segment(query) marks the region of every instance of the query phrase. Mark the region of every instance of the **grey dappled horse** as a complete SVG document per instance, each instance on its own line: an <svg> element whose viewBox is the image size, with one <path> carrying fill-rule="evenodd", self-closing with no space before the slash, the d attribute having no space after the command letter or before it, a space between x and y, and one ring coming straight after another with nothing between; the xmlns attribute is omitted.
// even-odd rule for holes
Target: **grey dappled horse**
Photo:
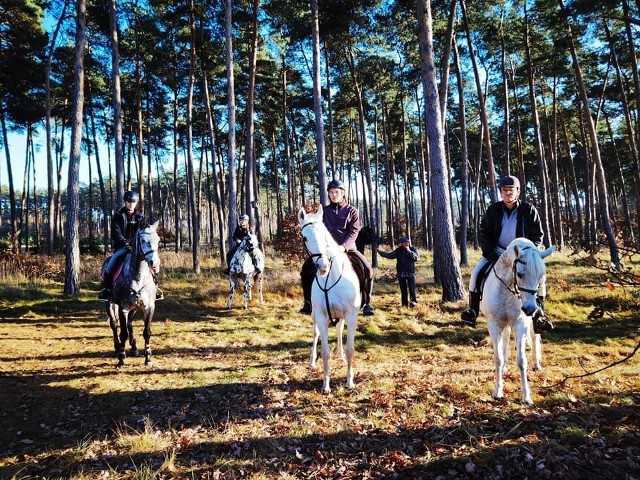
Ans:
<svg viewBox="0 0 640 480"><path fill-rule="evenodd" d="M484 286L480 309L487 319L487 324L493 345L496 382L492 397L498 399L503 398L504 392L503 374L506 368L509 351L509 345L511 330L516 334L516 361L521 378L522 403L533 404L527 377L527 359L525 350L527 341L531 341L535 369L540 369L541 349L540 335L533 333L532 316L538 308L536 297L546 274L546 267L543 259L548 256L555 250L555 245L541 252L530 240L524 238L515 238L493 266L487 276Z"/></svg>
<svg viewBox="0 0 640 480"><path fill-rule="evenodd" d="M242 282L243 286L243 305L245 309L248 308L248 300L252 300L252 280L257 288L260 303L263 303L262 285L264 268L264 256L258 245L259 245L257 237L253 234L249 234L242 240L230 262L229 275L230 289L227 306L227 310L232 307L234 291ZM256 265L260 269L260 273L256 273Z"/></svg>
<svg viewBox="0 0 640 480"><path fill-rule="evenodd" d="M106 305L106 309L113 334L114 348L118 356L118 369L125 365L125 346L128 338L131 349L131 356L138 356L138 351L134 335L132 319L136 312L141 312L144 320L145 364L151 367L151 350L150 346L151 324L155 310L156 292L156 286L155 275L159 274L160 260L158 252L159 242L159 237L156 231L158 221L152 225L137 231L132 248L126 256L119 275L113 282L110 299ZM120 331L118 335L118 319Z"/></svg>

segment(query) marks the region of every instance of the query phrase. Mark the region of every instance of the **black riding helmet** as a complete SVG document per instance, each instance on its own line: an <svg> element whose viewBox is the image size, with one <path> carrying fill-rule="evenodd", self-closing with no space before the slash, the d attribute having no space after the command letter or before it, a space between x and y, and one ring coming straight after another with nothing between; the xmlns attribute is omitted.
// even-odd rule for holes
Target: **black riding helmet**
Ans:
<svg viewBox="0 0 640 480"><path fill-rule="evenodd" d="M344 191L345 191L345 187L343 182L340 180L333 180L331 181L330 181L327 187L327 190L333 189L334 188L338 188L343 190Z"/></svg>
<svg viewBox="0 0 640 480"><path fill-rule="evenodd" d="M132 202L138 202L139 200L139 196L137 192L130 191L126 191L124 195L124 201L127 202L127 201Z"/></svg>

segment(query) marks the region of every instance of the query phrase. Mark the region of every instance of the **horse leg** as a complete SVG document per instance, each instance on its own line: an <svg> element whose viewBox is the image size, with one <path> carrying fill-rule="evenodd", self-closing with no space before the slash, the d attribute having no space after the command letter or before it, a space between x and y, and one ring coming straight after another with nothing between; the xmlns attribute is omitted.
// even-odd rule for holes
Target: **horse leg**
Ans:
<svg viewBox="0 0 640 480"><path fill-rule="evenodd" d="M125 364L126 353L125 352L125 348L128 336L127 319L128 321L128 312L121 309L119 311L120 335L120 339L118 353L118 363L117 368L122 368Z"/></svg>
<svg viewBox="0 0 640 480"><path fill-rule="evenodd" d="M137 342L134 335L133 322L133 318L134 314L129 311L128 313L127 326L129 338L130 350L130 354L132 357L136 357L139 355L139 351L137 347Z"/></svg>
<svg viewBox="0 0 640 480"><path fill-rule="evenodd" d="M251 279L249 276L245 276L244 286L243 297L243 305L244 309L248 309L248 302L251 298Z"/></svg>
<svg viewBox="0 0 640 480"><path fill-rule="evenodd" d="M226 309L231 309L232 305L234 291L236 287L236 283L234 279L230 276L230 288L228 300Z"/></svg>
<svg viewBox="0 0 640 480"><path fill-rule="evenodd" d="M529 329L528 333L531 346L532 353L533 369L537 371L542 370L541 363L542 359L541 346L541 336L534 333L532 325L529 325Z"/></svg>
<svg viewBox="0 0 640 480"><path fill-rule="evenodd" d="M511 327L508 326L502 330L502 344L503 352L502 356L503 360L503 366L502 370L503 376L507 372L508 368L510 352Z"/></svg>
<svg viewBox="0 0 640 480"><path fill-rule="evenodd" d="M329 362L331 353L328 340L328 321L323 316L323 312L318 312L316 308L312 313L315 323L320 334L323 365L323 380L322 393L328 394L331 391L330 386L330 381Z"/></svg>
<svg viewBox="0 0 640 480"><path fill-rule="evenodd" d="M355 388L353 366L353 360L355 352L355 348L354 344L357 325L357 311L354 313L348 314L346 319L347 325L347 340L346 349L347 367L346 386L349 390Z"/></svg>
<svg viewBox="0 0 640 480"><path fill-rule="evenodd" d="M531 394L527 376L527 359L525 349L526 349L527 333L528 335L527 328L524 323L520 323L515 327L516 333L516 340L517 344L516 347L517 365L520 372L522 396L522 402L529 405L534 404L531 398Z"/></svg>
<svg viewBox="0 0 640 480"><path fill-rule="evenodd" d="M488 319L488 329L492 339L494 356L495 378L495 387L492 396L495 399L501 399L504 395L503 372L505 364L504 357L504 349L503 345L504 341L504 331L493 319Z"/></svg>
<svg viewBox="0 0 640 480"><path fill-rule="evenodd" d="M144 328L143 335L145 343L145 364L148 368L152 366L150 341L151 335L151 324L154 312L154 306L150 306L148 310L145 315L144 322Z"/></svg>
<svg viewBox="0 0 640 480"><path fill-rule="evenodd" d="M256 277L256 281L257 285L256 285L259 297L259 300L260 304L264 304L262 287L263 285L263 274L261 273Z"/></svg>
<svg viewBox="0 0 640 480"><path fill-rule="evenodd" d="M310 368L315 368L317 359L317 346L318 340L320 336L320 332L314 320L313 327L313 337L311 353L310 362Z"/></svg>
<svg viewBox="0 0 640 480"><path fill-rule="evenodd" d="M343 343L344 319L339 319L337 326L336 324L337 340L337 348L339 357L342 362L346 362L347 360L344 350Z"/></svg>
<svg viewBox="0 0 640 480"><path fill-rule="evenodd" d="M115 310L116 306L114 304L108 303L106 307L107 313L109 319L109 323L112 333L113 337L113 341L115 354L119 353L120 345L118 334L117 324L116 317L117 313Z"/></svg>

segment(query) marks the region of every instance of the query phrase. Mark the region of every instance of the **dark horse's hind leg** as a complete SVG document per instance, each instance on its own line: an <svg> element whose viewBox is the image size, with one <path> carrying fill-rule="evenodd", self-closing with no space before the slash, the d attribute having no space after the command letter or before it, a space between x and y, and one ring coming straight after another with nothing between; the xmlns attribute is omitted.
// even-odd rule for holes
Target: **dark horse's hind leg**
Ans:
<svg viewBox="0 0 640 480"><path fill-rule="evenodd" d="M109 320L109 325L111 329L113 337L114 350L115 354L118 354L120 348L120 344L118 336L117 323L115 307L108 303L106 306L107 313Z"/></svg>

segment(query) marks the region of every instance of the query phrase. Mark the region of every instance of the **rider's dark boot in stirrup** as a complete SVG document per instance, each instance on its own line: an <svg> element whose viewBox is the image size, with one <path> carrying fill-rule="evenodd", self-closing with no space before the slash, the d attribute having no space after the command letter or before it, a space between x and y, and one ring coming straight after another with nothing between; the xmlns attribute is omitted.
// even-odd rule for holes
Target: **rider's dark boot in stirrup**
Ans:
<svg viewBox="0 0 640 480"><path fill-rule="evenodd" d="M461 319L463 323L472 327L476 327L476 322L479 311L480 297L480 293L472 291L470 294L470 306L464 310L461 314Z"/></svg>
<svg viewBox="0 0 640 480"><path fill-rule="evenodd" d="M310 301L305 300L303 305L301 309L300 307L299 313L306 314L311 314L312 312L312 307Z"/></svg>
<svg viewBox="0 0 640 480"><path fill-rule="evenodd" d="M544 309L545 299L544 297L538 296L537 299L538 308L532 317L532 321L533 325L534 333L541 334L554 328L553 324L545 315Z"/></svg>

